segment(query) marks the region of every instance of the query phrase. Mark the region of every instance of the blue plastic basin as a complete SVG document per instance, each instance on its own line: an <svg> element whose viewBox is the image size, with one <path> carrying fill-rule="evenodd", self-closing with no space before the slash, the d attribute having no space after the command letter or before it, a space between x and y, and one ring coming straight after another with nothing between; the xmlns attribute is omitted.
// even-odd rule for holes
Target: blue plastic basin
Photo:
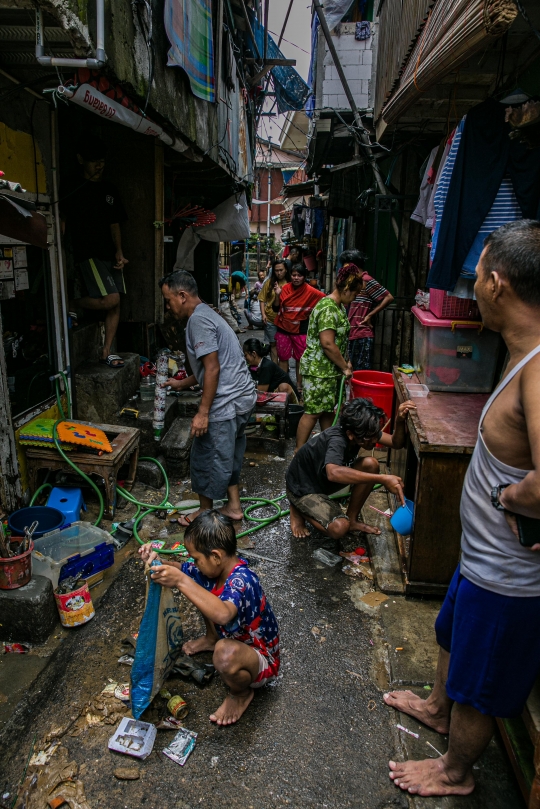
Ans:
<svg viewBox="0 0 540 809"><path fill-rule="evenodd" d="M390 522L395 531L403 536L407 536L411 534L413 525L414 513L414 502L406 498L405 499L405 506L400 506L394 513L390 519Z"/></svg>
<svg viewBox="0 0 540 809"><path fill-rule="evenodd" d="M61 527L64 522L64 514L55 508L44 506L33 506L18 510L12 513L8 520L8 525L13 534L19 536L24 536L24 527L30 527L34 521L38 521L38 526L33 535L34 540L40 538L45 534Z"/></svg>

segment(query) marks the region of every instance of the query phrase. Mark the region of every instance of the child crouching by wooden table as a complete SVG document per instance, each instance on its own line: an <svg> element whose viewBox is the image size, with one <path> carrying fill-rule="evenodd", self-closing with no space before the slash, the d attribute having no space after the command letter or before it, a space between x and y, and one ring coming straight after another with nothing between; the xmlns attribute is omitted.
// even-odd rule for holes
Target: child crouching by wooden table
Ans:
<svg viewBox="0 0 540 809"><path fill-rule="evenodd" d="M278 624L256 574L250 570L245 560L237 556L236 537L232 521L214 508L201 513L187 528L184 537L184 545L194 561L181 563L166 561L152 571L152 579L163 586L179 589L202 613L206 626L206 635L184 644L183 651L190 656L205 651L213 651L213 664L230 690L222 705L209 718L218 725L231 725L238 721L253 699L254 689L273 681L278 676L280 664ZM144 561L150 564L157 555L148 543L138 550Z"/></svg>

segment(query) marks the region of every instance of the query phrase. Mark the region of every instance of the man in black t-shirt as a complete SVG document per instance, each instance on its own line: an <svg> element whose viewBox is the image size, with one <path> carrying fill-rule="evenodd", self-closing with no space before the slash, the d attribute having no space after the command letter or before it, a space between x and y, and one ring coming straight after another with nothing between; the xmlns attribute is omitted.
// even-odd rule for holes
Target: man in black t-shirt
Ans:
<svg viewBox="0 0 540 809"><path fill-rule="evenodd" d="M117 188L103 177L105 162L105 145L97 139L88 140L80 144L77 155L78 161L82 167L82 176L73 191L64 196L60 205L66 236L70 239L74 260L87 292L86 296L76 299L73 307L103 312L105 325L105 339L100 362L115 368L123 367L122 357L110 353L118 325L120 312L120 294L125 292L123 268L129 261L123 256L120 226L127 218Z"/></svg>
<svg viewBox="0 0 540 809"><path fill-rule="evenodd" d="M371 400L359 398L350 400L343 409L339 424L324 431L310 439L296 454L289 467L286 477L287 496L290 504L290 524L293 535L298 538L308 536L306 521L331 538L339 540L350 531L360 531L373 534L381 534L379 529L365 524L357 520L361 509L376 483L381 484L404 504L403 481L399 476L379 474L379 463L373 456L357 458L360 448L371 450L378 444L400 450L405 445L405 422L408 412L416 407L412 401L407 401L399 406L396 418L394 434L390 435L381 431L387 417L383 410L375 406ZM343 513L338 501L330 499L330 495L348 486L352 487L347 513Z"/></svg>

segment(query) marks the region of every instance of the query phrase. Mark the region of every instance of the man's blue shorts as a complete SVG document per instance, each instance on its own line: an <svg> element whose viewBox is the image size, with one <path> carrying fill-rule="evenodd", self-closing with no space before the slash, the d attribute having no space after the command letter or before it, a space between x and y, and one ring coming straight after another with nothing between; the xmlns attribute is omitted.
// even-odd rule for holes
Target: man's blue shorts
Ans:
<svg viewBox="0 0 540 809"><path fill-rule="evenodd" d="M435 628L438 644L451 654L446 688L449 698L461 704L470 705L483 714L504 718L520 715L540 670L540 597L509 597L492 592L475 585L461 575L458 566L435 624Z"/></svg>

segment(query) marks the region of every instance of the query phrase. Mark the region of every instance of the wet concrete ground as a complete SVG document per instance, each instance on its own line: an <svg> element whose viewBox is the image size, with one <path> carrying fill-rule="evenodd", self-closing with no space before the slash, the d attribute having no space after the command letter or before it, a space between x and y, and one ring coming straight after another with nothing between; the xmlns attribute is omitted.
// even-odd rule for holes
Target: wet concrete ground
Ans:
<svg viewBox="0 0 540 809"><path fill-rule="evenodd" d="M90 808L122 809L139 805L177 809L220 804L245 809L272 809L276 807L364 807L368 809L421 806L427 809L451 809L455 806L517 808L523 806L497 742L480 764L478 793L474 799L414 801L394 787L388 777L387 759L404 756L412 740L416 757L427 754L426 741L440 747L445 741L402 716L400 722L421 735L419 743L396 731L397 717L383 705L382 696L390 681L409 683L411 667L394 650L399 638L408 638L418 651L414 670L424 671L427 683L433 678L434 649L429 647L429 624L438 607L428 602L411 602L392 594L380 607L369 607L360 598L374 588L369 580L348 578L338 569L326 567L311 557L314 549L324 544L318 536L295 541L284 520L254 534L255 552L279 562L253 562L280 623L282 644L282 675L275 686L262 689L237 727L217 728L207 718L224 697L225 689L218 677L203 688L181 678L167 681L169 692L181 694L191 706L183 725L199 734L195 750L183 769L160 753L175 733L160 730L152 755L143 763L109 751L106 744L117 724L88 727L78 738L63 734L62 741L72 759L84 766L81 775ZM83 627L70 631L32 687L23 695L0 737L0 783L13 795L35 737L37 751L45 735L56 728L66 728L92 698L96 697L109 680L127 682L130 669L117 663L123 637L137 630L144 605L144 582L141 564L132 555L99 604L95 619ZM249 495L276 496L282 492L285 463L272 460L268 455L247 453L243 477ZM194 609L182 598L185 638L195 637L202 632L202 621ZM138 781L119 781L112 775L116 767L134 764L141 770ZM165 523L149 518L145 533L162 530ZM165 702L157 699L153 718L166 715ZM358 536L349 540L350 549L359 544Z"/></svg>

